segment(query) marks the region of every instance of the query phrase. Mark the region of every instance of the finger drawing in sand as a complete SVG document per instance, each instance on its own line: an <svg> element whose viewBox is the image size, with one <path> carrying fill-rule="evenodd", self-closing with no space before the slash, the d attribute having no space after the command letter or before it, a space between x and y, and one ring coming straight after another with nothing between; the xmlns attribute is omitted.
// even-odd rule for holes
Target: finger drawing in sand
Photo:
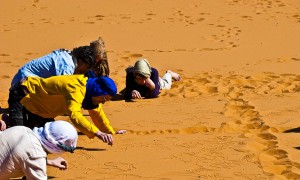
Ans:
<svg viewBox="0 0 300 180"><path fill-rule="evenodd" d="M131 99L152 98L156 98L160 94L160 90L165 89L170 89L172 85L172 80L178 81L182 80L181 79L180 75L170 70L167 70L163 77L159 77L159 74L156 68L151 67L151 66L147 59L146 59L140 58L142 59L137 60L134 65L133 67L128 67L126 70L126 87L124 97L126 99Z"/></svg>
<svg viewBox="0 0 300 180"><path fill-rule="evenodd" d="M0 13L0 180L7 179L8 168L11 173L18 171L17 178L38 179L63 179L157 180L183 180L188 179L205 180L300 180L300 106L300 53L299 49L300 35L300 2L293 0L232 0L220 1L212 0L160 1L156 0L92 1L87 2L79 1L19 1L13 0L1 2ZM76 145L54 143L53 149L77 150L72 153L64 153L59 156L51 153L44 156L48 151L33 130L38 127L39 132L49 132L45 126L59 121L67 122L75 128L78 134L78 139ZM42 178L33 178L21 170L26 164L31 173L42 174ZM13 150L7 151L7 144L18 149L20 154ZM28 162L44 161L33 167ZM56 140L52 135L47 140ZM23 159L17 162L12 157Z"/></svg>
<svg viewBox="0 0 300 180"><path fill-rule="evenodd" d="M67 75L63 76L54 76L47 78L36 77L30 76L25 80L14 86L10 90L8 102L9 104L9 126L26 126L30 128L39 127L48 122L54 121L56 116L67 114L72 122L79 130L90 138L97 137L105 143L113 146L113 141L112 134L124 133L124 130L116 131L112 128L102 108L102 104L103 104L117 94L117 88L114 82L111 78L105 76L97 78L91 78L84 75ZM93 122L88 121L83 115L80 108L87 109Z"/></svg>
<svg viewBox="0 0 300 180"><path fill-rule="evenodd" d="M0 143L1 147L0 154L1 157L0 162L0 179L7 179L25 176L23 179L48 179L46 165L54 167L65 171L68 167L68 162L64 159L60 157L53 159L47 159L47 155L50 153L55 154L67 152L73 153L76 147L78 136L76 129L69 123L65 121L55 121L53 122L49 122L41 127L36 127L32 130L23 126L18 126L12 127L0 133Z"/></svg>

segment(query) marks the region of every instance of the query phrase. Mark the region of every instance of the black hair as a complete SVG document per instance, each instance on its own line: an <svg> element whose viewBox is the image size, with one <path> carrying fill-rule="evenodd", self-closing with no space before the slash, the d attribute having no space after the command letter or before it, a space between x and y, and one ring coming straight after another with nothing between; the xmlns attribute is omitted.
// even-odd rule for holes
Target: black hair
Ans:
<svg viewBox="0 0 300 180"><path fill-rule="evenodd" d="M95 60L94 53L91 47L89 46L81 46L76 48L75 47L72 51L72 55L77 59L80 59L82 62L86 64L90 67L94 65L95 64Z"/></svg>

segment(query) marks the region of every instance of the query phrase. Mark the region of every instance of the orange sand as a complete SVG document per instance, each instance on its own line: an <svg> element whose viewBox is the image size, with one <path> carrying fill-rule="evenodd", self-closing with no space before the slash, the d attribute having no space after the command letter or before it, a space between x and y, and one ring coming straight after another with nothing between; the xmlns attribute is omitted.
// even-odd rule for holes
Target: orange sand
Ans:
<svg viewBox="0 0 300 180"><path fill-rule="evenodd" d="M21 66L32 59L39 57L59 48L71 49L78 46L85 45L101 36L105 40L111 71L111 76L116 82L120 91L125 87L125 68L135 62L140 57L145 57L162 74L168 69L181 73L183 81L175 82L171 90L163 91L158 99L140 100L130 103L123 100L113 101L104 105L104 109L113 126L117 129L128 129L127 135L114 135L114 145L110 147L97 139L91 140L81 134L78 143L79 148L75 153L62 155L69 163L69 170L62 171L49 167L48 176L55 179L222 179L226 180L237 179L253 180L274 179L300 179L300 138L299 134L300 114L300 53L299 49L300 35L300 2L295 0L227 0L219 1L213 0L161 1L157 0L89 1L84 0L70 1L10 0L0 4L0 104L2 108L7 108L8 91L12 77Z"/></svg>

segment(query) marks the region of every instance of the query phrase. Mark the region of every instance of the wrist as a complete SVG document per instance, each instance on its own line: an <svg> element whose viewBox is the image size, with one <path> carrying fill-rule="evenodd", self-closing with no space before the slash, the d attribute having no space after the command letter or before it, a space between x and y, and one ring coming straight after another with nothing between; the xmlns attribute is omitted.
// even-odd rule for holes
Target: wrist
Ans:
<svg viewBox="0 0 300 180"><path fill-rule="evenodd" d="M155 85L149 85L151 86L147 86L151 91L155 89Z"/></svg>
<svg viewBox="0 0 300 180"><path fill-rule="evenodd" d="M95 137L96 135L97 137L101 135L102 133L103 135L103 132L99 130L95 133Z"/></svg>
<svg viewBox="0 0 300 180"><path fill-rule="evenodd" d="M52 166L52 161L47 158L46 159L46 164L50 166Z"/></svg>

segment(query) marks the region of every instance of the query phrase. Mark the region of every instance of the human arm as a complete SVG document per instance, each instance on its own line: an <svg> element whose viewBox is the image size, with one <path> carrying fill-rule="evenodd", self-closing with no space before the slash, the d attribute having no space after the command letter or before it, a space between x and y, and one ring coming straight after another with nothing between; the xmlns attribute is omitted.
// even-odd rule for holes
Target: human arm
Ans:
<svg viewBox="0 0 300 180"><path fill-rule="evenodd" d="M74 126L78 129L89 138L91 139L95 137L95 133L99 131L99 129L91 122L84 117L82 113L81 109L83 98L83 97L80 93L74 92L67 98L68 114Z"/></svg>
<svg viewBox="0 0 300 180"><path fill-rule="evenodd" d="M159 77L158 71L154 68L152 68L152 70L150 80L147 79L146 84L149 84L147 85L146 85L149 89L148 93L146 94L145 98L154 98L158 97L159 93L160 95ZM154 85L154 89L153 87Z"/></svg>
<svg viewBox="0 0 300 180"><path fill-rule="evenodd" d="M26 177L26 179L32 179L47 180L47 176L46 157L41 157L39 158L31 158L25 159L24 158L23 163L20 164L22 171Z"/></svg>
<svg viewBox="0 0 300 180"><path fill-rule="evenodd" d="M112 145L113 143L113 139L111 134L122 134L126 133L126 130L121 130L115 131L110 124L110 123L105 114L102 107L102 104L99 104L99 107L95 109L89 110L88 111L91 118L94 123L99 130L100 131L96 132L96 136L104 142L110 144L108 145Z"/></svg>
<svg viewBox="0 0 300 180"><path fill-rule="evenodd" d="M96 133L96 137L97 137L103 141L104 142L109 144L107 145L111 145L112 147L113 143L113 138L111 134L109 134L102 132L100 130ZM125 134L126 132L126 130L120 130L116 131L116 134Z"/></svg>
<svg viewBox="0 0 300 180"><path fill-rule="evenodd" d="M111 134L108 134L103 132L99 130L99 131L95 133L96 138L97 137L105 143L107 143L107 144L112 146L113 144L113 138Z"/></svg>
<svg viewBox="0 0 300 180"><path fill-rule="evenodd" d="M47 159L47 165L55 167L60 169L61 170L66 170L68 165L67 161L64 159L60 157L58 157L54 159L49 160L51 159Z"/></svg>
<svg viewBox="0 0 300 180"><path fill-rule="evenodd" d="M126 133L126 130L121 130L115 131L110 124L110 123L103 110L102 104L99 104L99 107L95 109L89 110L88 111L91 118L94 123L99 130L105 133L112 134L122 134Z"/></svg>
<svg viewBox="0 0 300 180"><path fill-rule="evenodd" d="M70 119L75 127L89 138L91 139L95 137L95 133L99 130L96 126L85 117L83 116L82 111L82 106L85 95L86 89L86 82L88 78L82 75L69 76L71 77L68 79L63 79L63 80L59 85L59 89L61 93L64 97L66 102L66 108L67 108L65 113L69 115ZM69 77L67 76L59 76L62 77Z"/></svg>
<svg viewBox="0 0 300 180"><path fill-rule="evenodd" d="M4 131L6 129L6 125L5 121L1 120L0 121L0 131Z"/></svg>
<svg viewBox="0 0 300 180"><path fill-rule="evenodd" d="M109 134L115 134L115 132L113 128L110 124L110 123L103 110L103 108L102 104L99 104L99 106L97 108L88 110L89 114L91 118L91 119L97 128L102 132Z"/></svg>
<svg viewBox="0 0 300 180"><path fill-rule="evenodd" d="M95 137L95 136L102 140L104 142L110 144L108 145L112 145L113 143L112 135L108 133L103 132L97 128L94 124L89 121L84 117L83 117L81 112L77 112L76 115L73 116L76 118L71 118L71 120L75 126L76 127L83 133L91 139ZM112 133L116 133L113 130L112 128ZM74 114L73 112L72 114Z"/></svg>
<svg viewBox="0 0 300 180"><path fill-rule="evenodd" d="M95 137L95 133L99 131L99 129L91 122L84 117L81 111L81 110L79 111L74 111L70 112L70 119L75 127L89 138L92 139Z"/></svg>
<svg viewBox="0 0 300 180"><path fill-rule="evenodd" d="M147 86L150 90L150 91L154 90L156 86L153 81L149 78L147 78L145 82L145 86Z"/></svg>
<svg viewBox="0 0 300 180"><path fill-rule="evenodd" d="M141 99L142 97L140 93L138 92L140 91L134 90L131 92L131 98L134 99Z"/></svg>
<svg viewBox="0 0 300 180"><path fill-rule="evenodd" d="M83 102L85 95L86 87L85 81L81 81L83 83L79 84L81 82L79 81L76 81L72 83L68 83L67 85L63 86L62 91L65 97L68 110L67 112L70 118L70 119L76 128L80 130L80 131L91 139L95 137L96 136L99 138L99 133L104 130L100 129L100 132L98 127L101 127L100 126L86 119L83 115L81 109L84 105L83 106ZM107 124L108 129L105 130L109 131L112 135L116 132L111 128L107 119L103 118L103 119L107 121L108 126ZM100 139L105 141L105 139L104 138ZM90 107L86 107L84 108L88 108ZM92 121L96 122L95 120Z"/></svg>

